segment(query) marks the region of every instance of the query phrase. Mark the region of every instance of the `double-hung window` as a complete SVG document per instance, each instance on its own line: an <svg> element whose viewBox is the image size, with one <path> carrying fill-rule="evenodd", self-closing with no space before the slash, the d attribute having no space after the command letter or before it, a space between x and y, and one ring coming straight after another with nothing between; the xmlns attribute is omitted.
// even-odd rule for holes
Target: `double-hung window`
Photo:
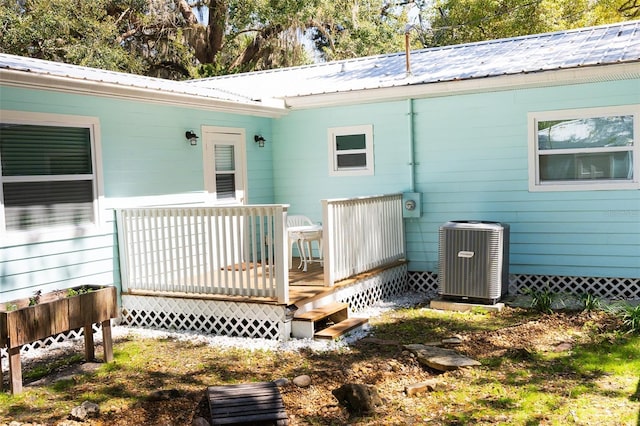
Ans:
<svg viewBox="0 0 640 426"><path fill-rule="evenodd" d="M92 225L98 223L97 212L98 184L96 165L96 139L98 120L90 117L65 116L49 114L33 114L9 111L2 111L0 117L0 232L27 231L47 231L68 227L76 229L80 226Z"/></svg>
<svg viewBox="0 0 640 426"><path fill-rule="evenodd" d="M328 128L329 157L329 176L335 176L362 175L374 175L373 148L373 125L362 125L359 126Z"/></svg>
<svg viewBox="0 0 640 426"><path fill-rule="evenodd" d="M630 107L616 107L579 110L549 111L529 114L529 187L531 191L560 190L635 189L640 188L639 130L640 126L640 109L637 105Z"/></svg>

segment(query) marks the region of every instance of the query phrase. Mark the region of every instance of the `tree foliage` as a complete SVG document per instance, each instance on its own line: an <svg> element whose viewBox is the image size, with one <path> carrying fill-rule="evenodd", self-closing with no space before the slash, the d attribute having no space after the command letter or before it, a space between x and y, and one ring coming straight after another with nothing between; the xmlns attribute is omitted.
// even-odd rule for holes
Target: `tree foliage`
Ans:
<svg viewBox="0 0 640 426"><path fill-rule="evenodd" d="M423 46L438 46L494 39L598 25L637 18L640 13L640 1L636 0L436 0L432 2L421 0L417 2L420 12L419 18L423 24L416 28Z"/></svg>
<svg viewBox="0 0 640 426"><path fill-rule="evenodd" d="M252 0L94 0L90 2L79 0L17 0L2 2L0 16L3 31L0 37L0 50L4 52L70 63L176 79L224 74L305 64L315 61L347 58L400 50L403 30L406 23L406 13L390 12L390 5L379 0Z"/></svg>
<svg viewBox="0 0 640 426"><path fill-rule="evenodd" d="M119 37L129 25L128 20L142 15L144 1L138 0L95 0L90 2L71 0L25 0L13 2L3 1L0 5L0 51L32 57L99 68L140 73L143 69L141 59L129 53L119 42Z"/></svg>
<svg viewBox="0 0 640 426"><path fill-rule="evenodd" d="M640 12L640 0L281 0L3 0L0 4L0 51L27 56L100 68L174 79L182 79L299 65L321 60L334 60L401 51L404 47L404 34L411 19L416 21L411 32L413 47L426 47L499 38L599 24L637 18Z"/></svg>

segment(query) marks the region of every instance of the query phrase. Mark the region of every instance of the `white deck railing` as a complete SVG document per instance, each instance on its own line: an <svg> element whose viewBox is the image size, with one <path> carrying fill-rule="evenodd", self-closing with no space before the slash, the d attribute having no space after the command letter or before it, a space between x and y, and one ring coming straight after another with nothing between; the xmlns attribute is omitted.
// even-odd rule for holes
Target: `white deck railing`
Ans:
<svg viewBox="0 0 640 426"><path fill-rule="evenodd" d="M405 258L405 245L402 210L402 194L387 195L344 199L323 200L323 253L325 264L324 273L325 285L332 286L335 282L389 263Z"/></svg>
<svg viewBox="0 0 640 426"><path fill-rule="evenodd" d="M252 205L232 207L161 207L116 209L123 292L141 291L145 292L225 295L272 298L281 303L288 303L288 283L286 223L286 205Z"/></svg>
<svg viewBox="0 0 640 426"><path fill-rule="evenodd" d="M159 294L221 295L270 298L280 303L289 303L288 241L286 227L287 206L281 205L251 205L233 207L177 206L116 209L122 283L122 292L145 292ZM341 199L322 200L324 280L326 286L332 286L336 282L404 258L405 252L402 212L402 194Z"/></svg>

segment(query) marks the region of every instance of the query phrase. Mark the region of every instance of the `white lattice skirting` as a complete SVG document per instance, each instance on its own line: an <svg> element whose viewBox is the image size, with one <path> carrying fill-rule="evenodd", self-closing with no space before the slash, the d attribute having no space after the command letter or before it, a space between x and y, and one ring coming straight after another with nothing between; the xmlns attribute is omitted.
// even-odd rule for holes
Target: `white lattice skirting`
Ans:
<svg viewBox="0 0 640 426"><path fill-rule="evenodd" d="M196 331L216 335L262 338L285 340L289 338L290 328L286 307L277 305L196 299L130 295L124 294L122 298L122 313L121 324L126 325L167 329ZM397 267L388 269L379 274L357 282L347 287L343 287L333 294L333 299L348 303L353 312L364 309L380 301L408 291L406 278L407 270L405 264Z"/></svg>
<svg viewBox="0 0 640 426"><path fill-rule="evenodd" d="M381 301L406 293L409 289L407 279L407 265L403 265L393 268L387 269L376 275L357 282L350 286L342 288L336 292L336 300L349 304L350 311L355 312L361 311Z"/></svg>
<svg viewBox="0 0 640 426"><path fill-rule="evenodd" d="M514 274L510 276L509 294L523 294L526 289L537 290L548 290L553 293L561 294L562 293L575 295L590 294L599 298L611 300L640 300L640 278L607 278L566 276ZM438 291L438 281L437 274L432 272L408 272L409 288L418 292L436 295Z"/></svg>
<svg viewBox="0 0 640 426"><path fill-rule="evenodd" d="M71 330L23 345L20 349L21 354L25 354L31 352L59 343L62 343L83 338L84 334L84 327L82 327L77 329ZM2 371L8 371L8 356L6 348L0 348L0 357L1 361L0 363ZM97 343L101 342L102 336L100 324L93 324L94 342Z"/></svg>
<svg viewBox="0 0 640 426"><path fill-rule="evenodd" d="M169 329L198 331L209 334L276 339L287 339L290 331L287 319L287 310L284 306L202 300L123 295L123 306L121 323L126 325ZM378 302L409 291L415 291L435 297L438 291L438 274L431 272L408 272L405 264L339 289L332 297L336 300L348 303L352 312L358 312ZM536 275L510 275L509 294L522 294L525 289L541 290L546 289L554 293L564 293L577 295L588 293L600 298L612 300L640 300L640 278L603 278ZM81 338L84 332L82 328L28 344L20 349L24 353L68 340ZM2 369L6 370L7 352L1 348ZM100 330L99 325L94 324L94 334ZM95 339L100 338L99 332Z"/></svg>
<svg viewBox="0 0 640 426"><path fill-rule="evenodd" d="M220 335L246 337L256 337L272 339L282 339L286 334L285 324L286 314L286 307L282 306L253 303L237 303L239 302L151 296L122 295L122 313L121 324L125 325L158 328L173 330L184 330L197 331L214 335Z"/></svg>

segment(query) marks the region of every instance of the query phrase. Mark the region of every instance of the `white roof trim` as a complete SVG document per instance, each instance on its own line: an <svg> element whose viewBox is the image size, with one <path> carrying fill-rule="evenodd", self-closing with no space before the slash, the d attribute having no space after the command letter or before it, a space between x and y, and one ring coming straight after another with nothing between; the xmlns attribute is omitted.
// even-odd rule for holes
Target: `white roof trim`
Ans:
<svg viewBox="0 0 640 426"><path fill-rule="evenodd" d="M407 85L384 88L356 90L351 91L288 97L283 98L287 107L291 109L306 109L322 107L349 105L446 96L496 91L579 84L606 81L634 79L640 79L640 62L553 70L522 74L518 74L453 81L413 84L407 79Z"/></svg>
<svg viewBox="0 0 640 426"><path fill-rule="evenodd" d="M42 89L74 94L89 95L173 105L222 112L274 118L281 117L287 113L283 102L275 99L263 105L249 102L245 103L185 93L171 92L156 89L122 85L110 83L85 80L18 70L0 69L0 80L3 86L17 87L29 89Z"/></svg>

